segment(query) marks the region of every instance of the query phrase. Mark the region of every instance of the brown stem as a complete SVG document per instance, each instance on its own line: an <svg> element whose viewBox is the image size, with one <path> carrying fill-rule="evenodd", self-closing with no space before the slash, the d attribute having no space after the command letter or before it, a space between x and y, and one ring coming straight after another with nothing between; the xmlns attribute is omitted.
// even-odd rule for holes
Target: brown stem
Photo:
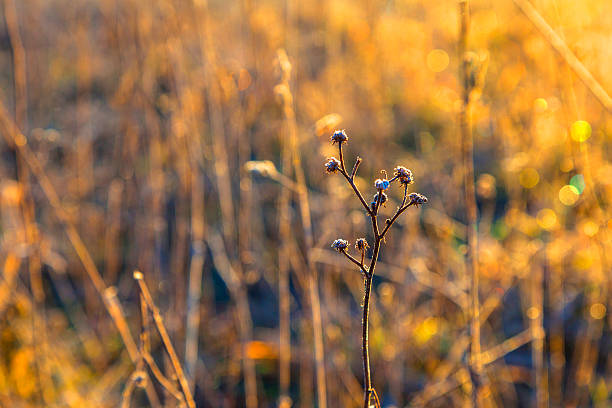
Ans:
<svg viewBox="0 0 612 408"><path fill-rule="evenodd" d="M366 276L370 275L369 274L369 273L366 269L364 264L363 263L364 256L364 252L362 252L362 261L360 262L344 250L341 252L353 263L359 267Z"/></svg>
<svg viewBox="0 0 612 408"><path fill-rule="evenodd" d="M408 208L414 204L410 203L407 205L398 207L398 209L395 215L387 222L385 227L380 235L383 239L387 232L400 215Z"/></svg>
<svg viewBox="0 0 612 408"><path fill-rule="evenodd" d="M369 310L369 304L371 289L371 285L373 276L370 275L365 277L365 288L363 312L362 327L362 351L364 375L364 408L369 408L372 385L371 387L371 376L369 358L368 330Z"/></svg>
<svg viewBox="0 0 612 408"><path fill-rule="evenodd" d="M145 284L142 273L136 271L134 274L134 278L138 283L141 295L147 307L153 315L153 320L160 336L178 380L185 398L188 408L195 408L195 403L193 398L184 372L165 326L164 325L161 315L155 304L146 284Z"/></svg>
<svg viewBox="0 0 612 408"><path fill-rule="evenodd" d="M352 263L359 267L364 274L365 283L362 326L362 349L364 380L364 408L369 408L372 394L375 396L376 403L376 407L380 407L378 397L372 385L370 364L369 357L369 343L368 339L369 327L369 315L371 288L375 269L382 242L384 242L384 236L395 221L412 203L405 205L407 197L407 185L404 186L404 196L402 202L391 220L387 220L385 227L381 233L378 226L378 213L382 200L383 189L378 190L377 198L372 208L368 206L365 200L353 181L357 170L361 162L361 158L358 157L350 176L347 173L344 161L342 149L342 144L339 144L339 154L341 166L340 172L351 186L358 197L366 209L371 219L374 241L373 255L368 268L364 266L365 250L361 250L361 262L349 254L344 250L341 251Z"/></svg>
<svg viewBox="0 0 612 408"><path fill-rule="evenodd" d="M342 144L339 143L339 155L341 166L340 172L346 179L359 199L369 215L372 216L372 211L365 200L363 196L357 187L354 182L354 177L362 159L358 158L353 168L353 170L350 177L347 173L343 157Z"/></svg>
<svg viewBox="0 0 612 408"><path fill-rule="evenodd" d="M479 306L479 283L477 249L477 211L475 195L471 112L470 95L471 89L468 66L468 60L466 56L470 20L468 0L459 1L461 30L459 40L460 72L460 78L462 85L462 104L460 114L460 126L462 153L464 172L464 197L467 225L467 239L466 268L471 282L470 291L471 300L470 309L470 332L471 342L469 358L470 377L472 381L472 401L474 407L478 407L480 402L480 382L482 370L482 365L480 361L480 329Z"/></svg>
<svg viewBox="0 0 612 408"><path fill-rule="evenodd" d="M362 348L364 375L364 408L369 408L370 399L372 390L372 386L369 357L369 343L368 339L369 327L369 305L372 281L381 244L382 238L378 228L377 219L377 214L382 197L382 191L379 191L378 198L371 214L372 226L375 238L375 242L373 251L373 255L369 269L369 273L365 279L365 288L362 327Z"/></svg>
<svg viewBox="0 0 612 408"><path fill-rule="evenodd" d="M27 165L31 173L35 176L55 215L62 224L68 238L94 287L101 298L119 333L125 345L131 360L135 363L138 359L138 350L129 330L125 316L116 297L116 289L112 287L107 287L91 255L63 206L58 194L46 173L43 167L27 144L27 139L11 119L2 101L0 101L0 128L5 139L11 146L15 146L17 152ZM146 389L147 395L152 405L156 407L160 406L157 395L151 385L147 385Z"/></svg>
<svg viewBox="0 0 612 408"><path fill-rule="evenodd" d="M527 17L549 43L558 53L604 107L608 112L612 112L612 98L579 59L575 55L560 36L555 32L532 4L527 0L512 0L515 4Z"/></svg>

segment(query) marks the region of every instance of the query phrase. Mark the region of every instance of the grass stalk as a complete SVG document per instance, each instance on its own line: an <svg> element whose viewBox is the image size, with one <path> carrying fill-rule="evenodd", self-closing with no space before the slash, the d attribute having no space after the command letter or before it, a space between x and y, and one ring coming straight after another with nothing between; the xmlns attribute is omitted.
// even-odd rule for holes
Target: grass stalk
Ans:
<svg viewBox="0 0 612 408"><path fill-rule="evenodd" d="M532 4L527 0L512 0L515 4L525 15L540 32L543 36L574 72L609 113L612 113L612 99L600 83L594 77L591 73L574 54L559 35L555 32Z"/></svg>
<svg viewBox="0 0 612 408"><path fill-rule="evenodd" d="M281 84L277 87L283 102L283 111L292 155L293 169L295 173L297 188L298 201L304 238L305 251L307 255L314 245L308 193L299 150L298 133L292 94L290 88L291 66L285 51L281 50L277 53L281 72ZM319 408L327 408L326 376L325 371L322 321L320 299L318 285L318 273L308 256L306 256L307 276L307 289L312 313L313 333L318 403Z"/></svg>
<svg viewBox="0 0 612 408"><path fill-rule="evenodd" d="M188 407L191 408L195 408L195 403L181 364L163 322L162 316L153 301L153 299L144 280L143 273L136 271L134 274L134 278L137 282L140 290L140 293L148 310L152 313L154 323L160 336L165 349L170 359L171 364L174 370L183 393Z"/></svg>
<svg viewBox="0 0 612 408"><path fill-rule="evenodd" d="M478 254L477 209L475 193L471 107L471 91L474 86L473 82L471 62L468 56L468 43L470 20L469 0L459 0L460 20L459 55L460 67L459 76L462 87L462 101L460 113L460 134L464 181L464 201L467 225L467 252L465 258L466 271L470 282L470 305L469 310L470 332L469 365L472 383L472 402L474 407L478 407L480 403L482 365L480 360L481 346L480 332L481 332L480 320Z"/></svg>
<svg viewBox="0 0 612 408"><path fill-rule="evenodd" d="M28 146L26 138L10 118L4 105L0 100L0 126L3 135L9 145L15 146L18 154L22 157L29 169L36 178L55 215L62 224L70 242L73 247L96 291L100 297L120 334L132 361L136 363L138 359L138 350L131 334L124 315L116 298L116 289L112 287L107 287L98 270L89 252L67 213L64 209L58 194L42 166ZM157 395L150 385L146 389L149 400L154 407L160 407Z"/></svg>

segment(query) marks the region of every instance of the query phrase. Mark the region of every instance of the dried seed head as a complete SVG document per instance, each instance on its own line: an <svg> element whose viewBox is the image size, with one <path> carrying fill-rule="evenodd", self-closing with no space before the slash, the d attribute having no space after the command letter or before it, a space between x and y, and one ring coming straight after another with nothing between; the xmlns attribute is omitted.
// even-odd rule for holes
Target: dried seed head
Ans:
<svg viewBox="0 0 612 408"><path fill-rule="evenodd" d="M385 205L388 199L388 197L384 192L380 191L380 192L375 194L371 203L371 207L373 211L376 206L377 201L378 203L379 193L382 194L380 201L380 205Z"/></svg>
<svg viewBox="0 0 612 408"><path fill-rule="evenodd" d="M268 160L262 161L249 161L244 164L245 168L247 172L265 177L268 177L277 173L276 167L273 162Z"/></svg>
<svg viewBox="0 0 612 408"><path fill-rule="evenodd" d="M339 239L337 239L332 242L331 247L339 252L342 252L346 250L349 244L347 240Z"/></svg>
<svg viewBox="0 0 612 408"><path fill-rule="evenodd" d="M422 204L427 203L428 199L425 196L418 193L410 193L408 197L410 206L411 205L416 205L418 208L418 205Z"/></svg>
<svg viewBox="0 0 612 408"><path fill-rule="evenodd" d="M355 245L356 249L360 251L365 251L369 246L365 238L360 238L356 241Z"/></svg>
<svg viewBox="0 0 612 408"><path fill-rule="evenodd" d="M388 189L390 185L390 182L386 179L376 179L374 184L375 184L376 189L380 190L379 191Z"/></svg>
<svg viewBox="0 0 612 408"><path fill-rule="evenodd" d="M394 170L394 176L399 179L400 183L403 184L410 184L414 182L413 174L412 174L411 170L403 166L397 166Z"/></svg>
<svg viewBox="0 0 612 408"><path fill-rule="evenodd" d="M339 143L340 145L348 141L348 137L344 130L336 130L331 137L332 144Z"/></svg>
<svg viewBox="0 0 612 408"><path fill-rule="evenodd" d="M332 157L327 159L328 160L325 164L326 170L329 173L334 173L341 169L341 162L334 157Z"/></svg>

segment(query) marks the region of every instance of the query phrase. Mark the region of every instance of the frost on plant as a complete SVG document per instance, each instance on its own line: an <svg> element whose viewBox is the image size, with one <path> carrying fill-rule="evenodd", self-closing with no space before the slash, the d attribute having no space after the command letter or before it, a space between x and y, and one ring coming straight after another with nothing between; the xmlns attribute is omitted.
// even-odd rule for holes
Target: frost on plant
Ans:
<svg viewBox="0 0 612 408"><path fill-rule="evenodd" d="M374 183L375 192L372 201L368 204L363 195L357 187L354 181L357 170L362 160L358 156L350 174L346 168L343 155L343 144L348 143L348 136L344 130L337 130L331 137L332 144L338 144L338 160L334 157L329 158L325 164L327 174L340 173L346 180L363 206L371 220L374 245L371 252L371 258L366 263L366 252L370 246L365 238L358 238L355 243L355 248L359 253L359 257L355 258L348 252L349 242L340 238L333 241L331 247L344 255L347 259L358 267L365 279L365 288L362 325L362 349L364 376L364 408L369 408L372 398L376 407L380 407L378 396L372 384L369 359L368 334L369 301L372 281L380 249L390 228L400 215L411 206L417 207L422 204L427 203L427 199L424 195L417 193L408 193L408 186L415 181L411 170L404 166L396 166L393 173L394 177L389 180L386 171L381 171L385 177L376 179ZM395 180L403 190L403 198L392 217L385 220L384 224L379 227L378 218L379 208L389 202L389 198L385 191L389 190Z"/></svg>

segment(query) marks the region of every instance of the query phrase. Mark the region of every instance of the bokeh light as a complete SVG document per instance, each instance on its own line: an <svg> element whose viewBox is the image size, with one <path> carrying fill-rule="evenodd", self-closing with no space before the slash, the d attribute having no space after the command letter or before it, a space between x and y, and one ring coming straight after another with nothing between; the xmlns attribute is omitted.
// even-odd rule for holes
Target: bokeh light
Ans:
<svg viewBox="0 0 612 408"><path fill-rule="evenodd" d="M539 211L537 215L537 220L538 224L541 228L549 231L554 229L557 225L558 220L555 211L549 208L546 208Z"/></svg>
<svg viewBox="0 0 612 408"><path fill-rule="evenodd" d="M579 194L583 194L586 185L585 184L584 176L580 174L578 174L573 176L570 180L569 185L575 187Z"/></svg>
<svg viewBox="0 0 612 408"><path fill-rule="evenodd" d="M525 188L529 189L533 188L538 184L540 179L538 171L535 169L530 167L522 170L519 175L519 181L521 185Z"/></svg>
<svg viewBox="0 0 612 408"><path fill-rule="evenodd" d="M570 134L572 139L577 142L583 142L590 138L591 134L591 125L586 121L582 120L578 120L572 124Z"/></svg>
<svg viewBox="0 0 612 408"><path fill-rule="evenodd" d="M432 71L437 73L445 70L448 66L450 60L448 55L445 50L439 49L434 49L428 53L426 61L428 68Z"/></svg>
<svg viewBox="0 0 612 408"><path fill-rule="evenodd" d="M548 104L545 98L537 98L534 102L534 110L535 108L536 112L541 113L545 112L548 108Z"/></svg>
<svg viewBox="0 0 612 408"><path fill-rule="evenodd" d="M606 306L601 303L594 303L590 308L590 314L592 318L597 320L602 319L605 317L606 313Z"/></svg>
<svg viewBox="0 0 612 408"><path fill-rule="evenodd" d="M558 195L559 199L564 205L568 206L572 206L578 201L580 194L577 188L571 185L564 185L559 191Z"/></svg>
<svg viewBox="0 0 612 408"><path fill-rule="evenodd" d="M157 324L165 325L198 407L363 407L362 334L365 274L358 263L371 264L375 248L379 249L369 305L372 381L384 406L465 407L480 399L483 406L608 407L612 391L612 322L609 318L612 238L612 117L606 105L612 89L612 0L451 2L367 0L279 1L2 0L0 8L0 154L0 406L23 408L64 407L173 406L187 401ZM428 203L408 206L376 248L369 210L376 178L392 178L398 165L411 169L415 181L406 188L394 179L376 219L381 230L409 193L424 193ZM341 153L330 137L344 128L349 138L342 151L348 176L361 156L352 181L362 194L363 203L343 174L327 173L324 164ZM475 397L469 364L478 331L485 373L494 373ZM161 318L143 319L139 291L145 281ZM480 320L472 319L472 293L477 277ZM329 247L336 237L351 243L343 255ZM363 254L354 245L363 236L371 245ZM460 30L462 6L471 25Z"/></svg>

